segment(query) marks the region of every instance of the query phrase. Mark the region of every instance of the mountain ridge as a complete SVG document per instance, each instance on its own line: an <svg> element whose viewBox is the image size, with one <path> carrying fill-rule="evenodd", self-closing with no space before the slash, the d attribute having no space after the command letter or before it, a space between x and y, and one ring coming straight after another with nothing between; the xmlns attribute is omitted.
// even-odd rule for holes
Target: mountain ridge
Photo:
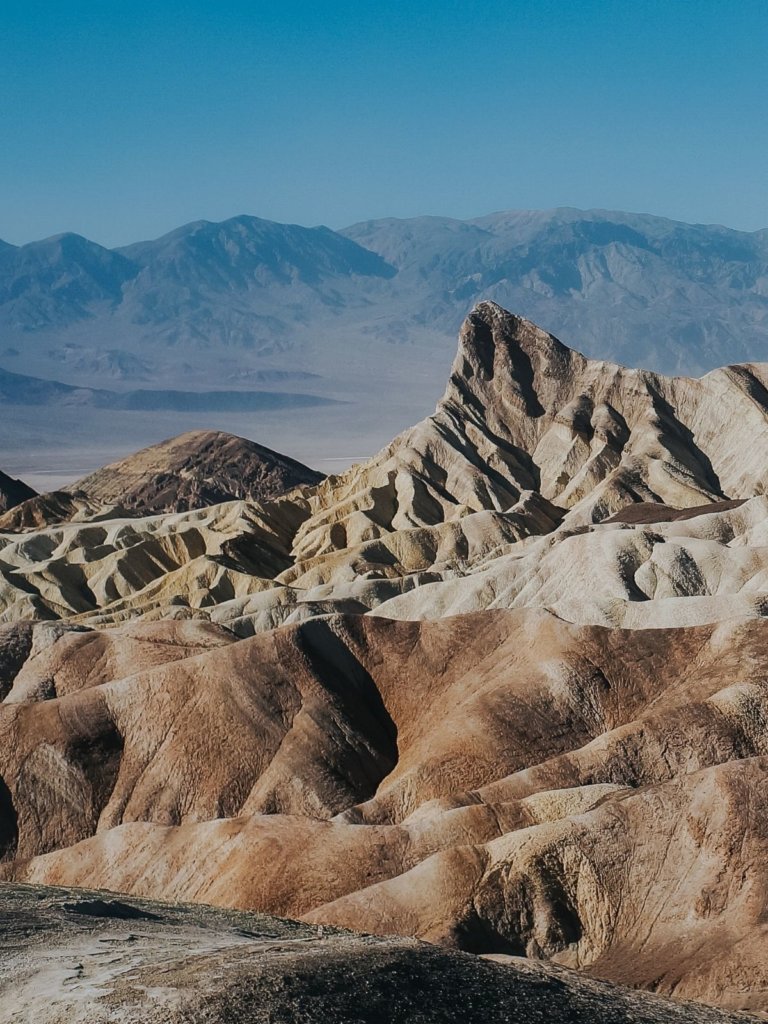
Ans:
<svg viewBox="0 0 768 1024"><path fill-rule="evenodd" d="M396 433L424 416L441 394L453 354L453 340L467 309L486 299L512 309L589 356L669 374L696 376L722 365L768 359L768 232L746 233L637 215L568 210L495 214L465 222L438 218L372 221L337 232L281 225L246 216L184 227L122 254L78 241L88 252L81 260L61 257L61 244L37 243L37 263L23 247L0 252L0 292L12 297L0 305L0 366L19 375L57 380L72 387L102 391L108 378L117 392L138 381L145 391L165 392L166 424L151 436L146 418L133 415L130 404L119 418L125 448L138 447L194 426L178 392L243 391L263 381L271 393L309 394L349 407L318 409L311 440L279 399L217 401L217 426L238 434L249 433L243 412L260 413L254 436L307 462L373 453ZM113 455L111 410L95 408L75 422L63 407L41 425L32 408L0 426L0 441L12 470L23 470L28 435L42 446L69 447L69 462L95 438L106 439L88 462L78 460L71 475L81 475ZM45 466L33 483L66 486L57 464ZM157 408L158 395L136 398L138 409ZM355 449L346 441L354 421Z"/></svg>
<svg viewBox="0 0 768 1024"><path fill-rule="evenodd" d="M144 601L170 615L169 601L200 601L195 564L170 542L174 529L198 534L193 550L218 552L198 568L233 592L232 608L219 610L245 632L323 610L355 609L400 618L430 617L433 610L472 611L490 586L501 602L527 603L525 582L539 557L543 604L579 621L622 623L640 614L633 603L659 586L653 544L638 530L615 566L588 533L631 503L657 503L675 509L716 504L733 533L748 535L753 516L759 516L766 485L760 453L768 443L768 364L727 367L699 378L672 378L586 358L534 324L483 301L466 317L448 384L434 413L399 435L372 458L276 504L217 506L187 521L158 522L147 537L132 525L128 533L137 551L167 544L175 580L148 565L130 583L121 564L106 569L123 543L121 526L100 547L106 562L98 579L114 579L104 592L66 590L65 616L78 612L85 621L122 621L142 612ZM53 614L62 602L44 571L52 536L38 546L24 541L9 559L18 566L3 596L8 620L26 614L30 603ZM561 587L557 577L557 552L573 531L579 535L580 558L592 557L605 574L606 600L594 594L580 604L573 586ZM686 597L709 590L713 565L693 553L663 570ZM58 498L50 504L56 522L73 505ZM70 545L90 547L89 535L73 528ZM49 515L44 510L22 526L41 526ZM23 519L23 510L6 514L8 529ZM517 543L531 546L531 564L525 551L511 558ZM717 601L698 610L705 618L716 613ZM646 566L636 580L623 565ZM748 428L753 446L745 453L741 439ZM239 556L221 562L222 545ZM735 560L731 552L718 556L723 566ZM75 502L79 520L91 514ZM648 615L661 607L650 601ZM654 535L663 547L661 526Z"/></svg>
<svg viewBox="0 0 768 1024"><path fill-rule="evenodd" d="M59 380L14 373L0 367L0 401L10 405L49 406L65 405L88 406L104 409L148 410L155 409L188 410L201 412L220 409L253 411L262 408L275 408L334 404L334 400L307 392L302 393L286 392L280 389L266 390L239 389L233 390L186 391L158 388L143 388L118 391L67 384Z"/></svg>
<svg viewBox="0 0 768 1024"><path fill-rule="evenodd" d="M764 670L768 645L768 363L729 366L693 380L587 358L532 322L484 299L465 317L447 384L434 412L397 436L375 456L335 475L259 501L238 491L244 442L212 439L223 460L208 457L206 434L176 439L160 455L176 473L157 473L157 454L143 452L96 475L102 500L59 521L0 536L0 879L15 884L92 886L140 897L198 901L297 918L308 926L408 936L480 957L529 959L594 978L754 1014L768 1013L768 932L764 926L768 845L768 690ZM190 509L188 469L195 500L206 488L221 468L224 501ZM104 501L130 496L137 482L145 508L105 508Z"/></svg>
<svg viewBox="0 0 768 1024"><path fill-rule="evenodd" d="M644 214L556 207L546 211L504 211L468 220L435 217L372 219L335 232L327 227L305 228L242 214L222 222L194 221L158 238L109 250L72 233L0 250L0 320L6 332L19 328L35 333L93 319L114 321L110 329L129 349L141 349L151 336L170 344L195 345L202 337L219 344L263 348L270 331L277 346L305 345L304 329L310 317L322 336L338 321L358 329L363 325L355 310L380 305L378 336L384 340L425 338L426 316L442 335L455 330L466 306L486 298L516 309L568 342L591 345L589 354L668 371L674 368L697 372L768 350L768 231L742 232L716 225L692 225ZM273 289L293 289L288 317ZM215 297L220 292L237 304L228 314ZM744 309L737 313L732 307L739 295ZM173 329L170 321L181 316L184 324Z"/></svg>
<svg viewBox="0 0 768 1024"><path fill-rule="evenodd" d="M236 500L269 501L295 488L317 484L324 476L298 462L254 442L219 431L196 430L148 447L75 481L68 490L37 495L33 492L0 515L0 531L16 532L68 522L188 511Z"/></svg>

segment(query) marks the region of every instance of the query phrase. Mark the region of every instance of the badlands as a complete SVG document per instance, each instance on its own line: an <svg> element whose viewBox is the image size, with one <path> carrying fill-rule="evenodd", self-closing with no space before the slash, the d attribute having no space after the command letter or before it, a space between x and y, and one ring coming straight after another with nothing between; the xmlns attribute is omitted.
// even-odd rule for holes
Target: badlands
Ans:
<svg viewBox="0 0 768 1024"><path fill-rule="evenodd" d="M0 896L26 923L5 947L0 944L1 969L38 943L66 1000L40 1015L30 998L16 1005L40 1021L111 1019L109 1002L125 995L123 969L108 974L86 951L72 954L72 984L60 982L66 942L90 948L101 940L66 910L86 897L47 887L89 887L125 895L90 899L104 928L135 932L110 906L138 907L141 899L203 904L206 933L192 938L166 984L191 971L194 949L252 993L274 982L242 973L244 957L230 934L234 910L296 919L309 936L334 936L330 945L301 947L319 993L322 970L371 957L371 1007L385 960L413 979L428 963L457 981L403 1020L733 1020L768 1013L768 365L740 364L696 379L667 377L590 360L488 301L464 322L446 393L435 411L368 462L320 481L308 470L261 449L268 490L235 491L245 442L227 435L190 434L95 474L62 497L27 498L0 518ZM168 933L202 927L193 910L155 910L126 969L137 987L163 988L153 968L163 919ZM452 990L496 992L508 1010L457 1002ZM278 999L273 1016L168 1016L123 1020L293 1019ZM338 1009L311 1019L392 1020ZM227 993L193 995L210 1009ZM254 932L289 926L273 923L236 927Z"/></svg>

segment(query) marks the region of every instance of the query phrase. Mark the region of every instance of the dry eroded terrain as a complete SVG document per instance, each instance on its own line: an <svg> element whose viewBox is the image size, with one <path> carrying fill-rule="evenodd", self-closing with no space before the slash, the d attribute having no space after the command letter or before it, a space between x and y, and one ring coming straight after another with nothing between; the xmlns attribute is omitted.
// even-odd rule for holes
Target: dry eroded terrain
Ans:
<svg viewBox="0 0 768 1024"><path fill-rule="evenodd" d="M382 935L412 936L482 956L530 958L513 977L568 988L577 984L567 971L731 1009L767 1014L768 684L768 366L728 367L698 380L674 379L588 360L528 323L484 302L466 320L448 388L434 415L401 435L370 462L266 501L232 501L187 511L127 517L103 496L93 509L7 523L0 547L0 874L7 882L104 888L147 898L199 901ZM500 966L391 940L370 949L411 950L511 982ZM199 462L184 486L202 495Z"/></svg>

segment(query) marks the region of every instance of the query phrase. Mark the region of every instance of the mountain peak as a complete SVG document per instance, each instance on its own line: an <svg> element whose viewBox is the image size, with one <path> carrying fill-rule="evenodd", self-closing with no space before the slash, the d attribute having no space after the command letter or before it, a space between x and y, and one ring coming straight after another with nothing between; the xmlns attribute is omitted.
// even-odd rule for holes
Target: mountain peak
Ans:
<svg viewBox="0 0 768 1024"><path fill-rule="evenodd" d="M165 300L169 288L174 289L182 282L182 291L193 286L204 293L211 288L228 293L233 289L247 289L256 285L300 283L316 286L325 280L340 277L392 277L396 272L383 258L348 238L324 226L309 228L293 224L283 224L244 214L219 222L199 221L183 226L157 239L123 247L120 252L144 267L143 284L161 288L160 298Z"/></svg>
<svg viewBox="0 0 768 1024"><path fill-rule="evenodd" d="M4 531L14 532L73 519L97 518L111 508L127 514L146 515L184 511L235 500L269 501L299 486L319 484L323 475L290 458L247 439L221 431L193 430L150 446L106 466L72 484L67 490L34 496L32 491L19 498L15 508L1 517L0 526ZM3 479L0 473L0 510L2 506Z"/></svg>
<svg viewBox="0 0 768 1024"><path fill-rule="evenodd" d="M493 301L486 300L477 304L463 322L459 336L459 348L452 370L444 402L480 404L484 407L500 403L516 405L533 417L540 415L543 409L537 393L542 388L547 391L572 376L575 362L580 366L586 362L583 356L569 349L553 336L529 320L509 312Z"/></svg>
<svg viewBox="0 0 768 1024"><path fill-rule="evenodd" d="M91 474L76 483L73 488L104 504L118 504L129 509L139 509L145 514L192 509L235 499L252 500L269 500L301 484L317 484L322 478L322 474L250 440L221 431L194 430L148 447Z"/></svg>
<svg viewBox="0 0 768 1024"><path fill-rule="evenodd" d="M0 471L0 512L4 512L35 496L36 492L21 480L15 479Z"/></svg>
<svg viewBox="0 0 768 1024"><path fill-rule="evenodd" d="M340 513L331 500L303 525L297 551L304 562L333 550L335 530L349 548L380 534L382 528L433 527L490 509L503 514L517 508L525 492L534 492L548 503L545 519L550 522L567 510L573 526L601 521L632 501L660 501L675 507L699 506L708 502L752 497L762 473L759 457L735 460L746 418L758 452L768 440L764 411L749 397L765 385L746 367L742 376L726 370L703 379L671 378L583 357L528 320L508 312L495 302L484 301L473 308L461 328L459 348L446 391L434 414L398 437L366 466L349 470L338 485L338 501L349 516L349 493L356 493L356 516L348 519L343 534L335 528ZM313 566L313 579L322 580L320 568ZM332 488L323 484L325 498Z"/></svg>

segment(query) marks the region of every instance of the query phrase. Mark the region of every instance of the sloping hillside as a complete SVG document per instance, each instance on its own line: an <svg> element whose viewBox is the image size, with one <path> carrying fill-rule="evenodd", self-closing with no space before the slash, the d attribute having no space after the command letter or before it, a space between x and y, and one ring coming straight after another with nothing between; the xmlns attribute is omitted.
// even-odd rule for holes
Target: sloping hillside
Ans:
<svg viewBox="0 0 768 1024"><path fill-rule="evenodd" d="M714 371L699 379L669 377L586 358L523 318L483 301L466 317L446 391L433 414L403 433L372 459L316 483L277 455L221 435L198 432L147 450L80 483L93 496L59 504L66 521L0 535L0 874L12 883L97 886L145 897L199 901L384 935L410 936L480 956L528 958L581 974L735 1010L768 1013L768 934L764 926L768 693L764 673L768 640L768 365L752 363ZM251 465L254 484L301 485L267 501L236 492ZM222 496L237 498L190 511L159 511ZM108 506L120 496L131 513Z"/></svg>

